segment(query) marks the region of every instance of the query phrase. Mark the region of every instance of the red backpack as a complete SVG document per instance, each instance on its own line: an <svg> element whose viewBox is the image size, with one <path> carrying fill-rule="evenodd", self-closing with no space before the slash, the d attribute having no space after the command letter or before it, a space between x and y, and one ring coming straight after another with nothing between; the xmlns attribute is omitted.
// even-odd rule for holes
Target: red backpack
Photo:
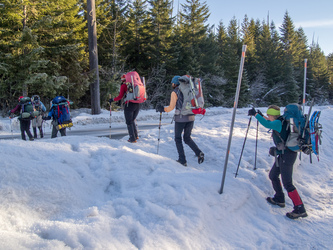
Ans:
<svg viewBox="0 0 333 250"><path fill-rule="evenodd" d="M146 92L145 83L141 81L141 79L139 75L136 71L131 71L133 72L129 72L125 75L127 88L126 98L124 99L125 103L127 101L135 103L142 103L146 101L147 100L147 96Z"/></svg>

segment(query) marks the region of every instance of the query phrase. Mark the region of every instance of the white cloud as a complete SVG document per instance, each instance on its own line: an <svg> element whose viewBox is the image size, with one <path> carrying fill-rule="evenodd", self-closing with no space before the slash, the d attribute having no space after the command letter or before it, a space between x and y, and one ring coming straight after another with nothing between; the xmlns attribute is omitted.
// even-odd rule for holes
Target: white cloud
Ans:
<svg viewBox="0 0 333 250"><path fill-rule="evenodd" d="M294 23L295 27L299 27L300 26L304 28L322 27L324 27L331 26L333 29L333 20L311 20L313 21L308 21L296 22Z"/></svg>

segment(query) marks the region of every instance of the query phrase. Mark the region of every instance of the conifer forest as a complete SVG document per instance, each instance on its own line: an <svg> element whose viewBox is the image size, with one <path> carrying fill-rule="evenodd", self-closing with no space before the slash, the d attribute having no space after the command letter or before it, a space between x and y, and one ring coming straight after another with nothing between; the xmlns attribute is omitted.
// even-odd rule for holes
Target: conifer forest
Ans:
<svg viewBox="0 0 333 250"><path fill-rule="evenodd" d="M232 107L235 97L242 46L247 45L246 56L238 106L264 106L269 104L284 105L293 102L302 103L305 63L307 58L307 71L306 78L308 102L314 98L317 105L333 104L333 53L325 56L319 44L307 38L302 28L296 29L291 16L286 11L281 26L276 28L274 20L249 19L245 14L242 20L233 19L228 22L212 25L207 22L211 10L203 0L188 0L178 8L174 8L172 0L95 0L98 53L100 104L102 108L108 108L109 93L113 97L118 96L121 75L129 71L136 70L145 79L148 99L142 108L155 108L156 104L168 105L172 89L170 82L173 76L187 74L201 78L206 107L215 106ZM0 0L0 109L3 115L16 105L18 96L39 95L46 105L57 95L62 95L74 102L74 108L91 108L90 84L94 81L94 75L89 68L88 25L87 0Z"/></svg>

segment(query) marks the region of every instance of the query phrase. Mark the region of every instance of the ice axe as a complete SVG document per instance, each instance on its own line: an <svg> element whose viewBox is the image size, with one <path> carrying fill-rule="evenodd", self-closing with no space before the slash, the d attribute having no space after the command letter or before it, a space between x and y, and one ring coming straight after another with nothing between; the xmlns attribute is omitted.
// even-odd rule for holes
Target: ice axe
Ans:
<svg viewBox="0 0 333 250"><path fill-rule="evenodd" d="M109 107L110 111L110 123L109 127L110 129L110 133L109 137L111 140L111 118L112 114L111 107L111 102L109 102L110 108ZM109 94L109 99L111 99L111 94Z"/></svg>

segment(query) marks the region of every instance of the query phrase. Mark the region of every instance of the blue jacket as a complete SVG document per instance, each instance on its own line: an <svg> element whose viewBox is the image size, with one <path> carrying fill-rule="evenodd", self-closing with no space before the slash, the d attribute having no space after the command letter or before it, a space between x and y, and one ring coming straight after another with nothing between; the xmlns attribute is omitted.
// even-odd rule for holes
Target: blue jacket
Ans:
<svg viewBox="0 0 333 250"><path fill-rule="evenodd" d="M285 122L283 122L283 118L281 116L277 119L273 121L265 120L267 119L263 118L260 114L257 114L255 117L263 126L269 129L271 129L273 130L273 134L272 135L274 143L276 146L284 140L283 144L284 143L285 143L287 139L290 132L290 129L287 128L287 123ZM277 154L282 154L283 152L279 150L277 150ZM281 139L282 137L282 141Z"/></svg>
<svg viewBox="0 0 333 250"><path fill-rule="evenodd" d="M57 106L54 106L53 103L48 114L48 116L54 119L55 120L58 118L54 116L57 114L55 112L55 107Z"/></svg>

